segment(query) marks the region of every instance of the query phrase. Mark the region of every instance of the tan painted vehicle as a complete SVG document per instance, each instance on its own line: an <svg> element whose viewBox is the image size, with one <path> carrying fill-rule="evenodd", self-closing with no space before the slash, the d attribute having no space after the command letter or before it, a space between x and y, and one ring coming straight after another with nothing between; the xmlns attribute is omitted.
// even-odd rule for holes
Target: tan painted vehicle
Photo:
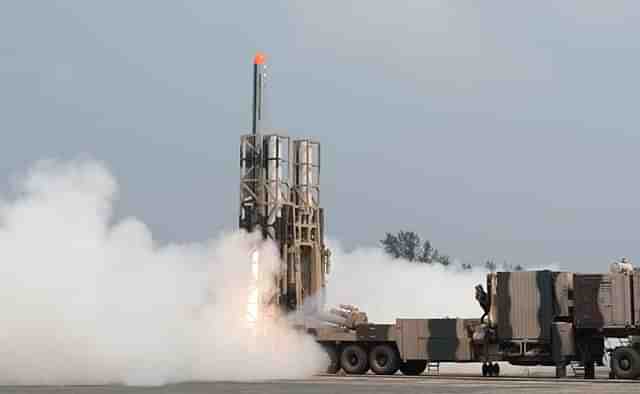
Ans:
<svg viewBox="0 0 640 394"><path fill-rule="evenodd" d="M428 361L471 362L477 360L471 339L474 327L480 324L480 319L397 319L395 324L360 324L353 329L332 327L321 327L313 331L317 341L322 344L329 354L331 361L328 372L335 373L342 369L349 374L362 374L371 369L374 373L384 375L395 374L398 370L407 375L420 375L426 368Z"/></svg>
<svg viewBox="0 0 640 394"><path fill-rule="evenodd" d="M317 341L325 347L332 360L329 372L334 373L341 369L350 374L362 374L370 370L377 374L394 374L399 370L408 375L421 374L429 362L482 362L482 376L499 376L498 360L515 365L544 365L556 367L556 377L566 376L566 366L573 361L580 361L585 367L585 378L595 378L594 363L600 363L605 353L605 338L626 338L640 334L640 273L583 274L546 271L500 272L487 275L487 293L480 286L477 297L485 313L480 319L397 319L395 324L360 323L352 327L319 327L311 330ZM610 349L611 378L634 379L640 377L640 345L632 342L628 345Z"/></svg>

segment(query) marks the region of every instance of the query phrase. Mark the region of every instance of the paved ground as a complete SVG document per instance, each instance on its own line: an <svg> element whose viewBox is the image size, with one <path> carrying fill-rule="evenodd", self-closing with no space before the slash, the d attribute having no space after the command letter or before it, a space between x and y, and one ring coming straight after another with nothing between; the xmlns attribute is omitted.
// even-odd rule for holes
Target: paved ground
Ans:
<svg viewBox="0 0 640 394"><path fill-rule="evenodd" d="M406 377L399 375L388 377L370 376L362 377L346 377L324 376L303 380L234 383L228 382L206 383L188 383L158 387L91 386L43 387L28 386L18 387L0 386L0 393L15 394L142 394L219 394L231 393L246 394L321 394L328 393L343 394L396 393L400 394L417 393L442 394L493 393L505 394L510 393L578 393L582 394L597 393L622 393L639 392L640 382L617 382L604 380L588 381L573 379L558 380L545 378L487 378L439 376Z"/></svg>

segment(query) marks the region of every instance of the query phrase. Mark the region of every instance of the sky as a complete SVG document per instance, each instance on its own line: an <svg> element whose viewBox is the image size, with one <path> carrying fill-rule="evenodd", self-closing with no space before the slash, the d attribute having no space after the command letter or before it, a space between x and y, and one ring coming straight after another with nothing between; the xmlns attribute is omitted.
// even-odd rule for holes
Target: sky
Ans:
<svg viewBox="0 0 640 394"><path fill-rule="evenodd" d="M104 162L121 183L117 215L133 215L148 223L159 241L199 241L238 227L238 137L250 129L252 58L257 50L268 55L266 111L268 129L299 137L312 137L322 142L322 205L326 208L327 234L347 248L375 245L388 232L412 229L458 260L478 265L488 258L533 267L556 265L570 270L601 271L614 259L624 256L640 261L640 185L636 184L640 141L638 122L640 3L616 1L461 2L416 0L394 1L159 1L27 1L1 1L0 7L0 192L10 193L13 179L39 160L93 158Z"/></svg>

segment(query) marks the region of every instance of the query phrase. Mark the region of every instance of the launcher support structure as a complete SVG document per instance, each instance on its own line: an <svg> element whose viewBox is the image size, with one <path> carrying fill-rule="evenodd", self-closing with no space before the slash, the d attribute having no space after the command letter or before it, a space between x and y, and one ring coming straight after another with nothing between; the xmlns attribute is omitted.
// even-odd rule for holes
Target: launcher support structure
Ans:
<svg viewBox="0 0 640 394"><path fill-rule="evenodd" d="M240 200L239 227L249 232L260 232L263 238L274 241L280 253L281 264L273 279L276 291L260 301L263 305L277 305L286 312L301 311L306 315L314 314L323 308L327 272L329 268L329 252L324 243L324 212L320 205L320 143L310 139L296 139L274 132L263 132L262 115L266 56L258 52L254 60L253 119L252 133L240 137Z"/></svg>

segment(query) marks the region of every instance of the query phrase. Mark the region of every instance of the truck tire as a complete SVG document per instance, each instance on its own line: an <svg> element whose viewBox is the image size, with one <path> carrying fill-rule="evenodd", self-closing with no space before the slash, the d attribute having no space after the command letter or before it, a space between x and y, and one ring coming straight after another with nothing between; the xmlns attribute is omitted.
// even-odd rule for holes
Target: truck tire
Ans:
<svg viewBox="0 0 640 394"><path fill-rule="evenodd" d="M368 362L367 355L366 351L360 346L355 344L351 344L344 348L340 357L340 363L344 371L348 374L364 374L369 368Z"/></svg>
<svg viewBox="0 0 640 394"><path fill-rule="evenodd" d="M369 364L373 373L380 375L392 375L396 373L399 367L400 363L399 355L395 347L387 344L382 344L374 346L369 355Z"/></svg>
<svg viewBox="0 0 640 394"><path fill-rule="evenodd" d="M409 360L401 364L399 369L404 375L411 376L417 376L422 374L425 370L427 366L427 360Z"/></svg>
<svg viewBox="0 0 640 394"><path fill-rule="evenodd" d="M619 347L613 352L611 366L614 374L621 379L634 379L640 376L640 354L634 349L630 347Z"/></svg>
<svg viewBox="0 0 640 394"><path fill-rule="evenodd" d="M326 372L329 374L336 374L340 369L340 359L338 349L334 346L328 345L322 346L326 352L328 356L329 362Z"/></svg>
<svg viewBox="0 0 640 394"><path fill-rule="evenodd" d="M587 361L589 362L584 362L584 379L595 379L595 363L592 361Z"/></svg>

